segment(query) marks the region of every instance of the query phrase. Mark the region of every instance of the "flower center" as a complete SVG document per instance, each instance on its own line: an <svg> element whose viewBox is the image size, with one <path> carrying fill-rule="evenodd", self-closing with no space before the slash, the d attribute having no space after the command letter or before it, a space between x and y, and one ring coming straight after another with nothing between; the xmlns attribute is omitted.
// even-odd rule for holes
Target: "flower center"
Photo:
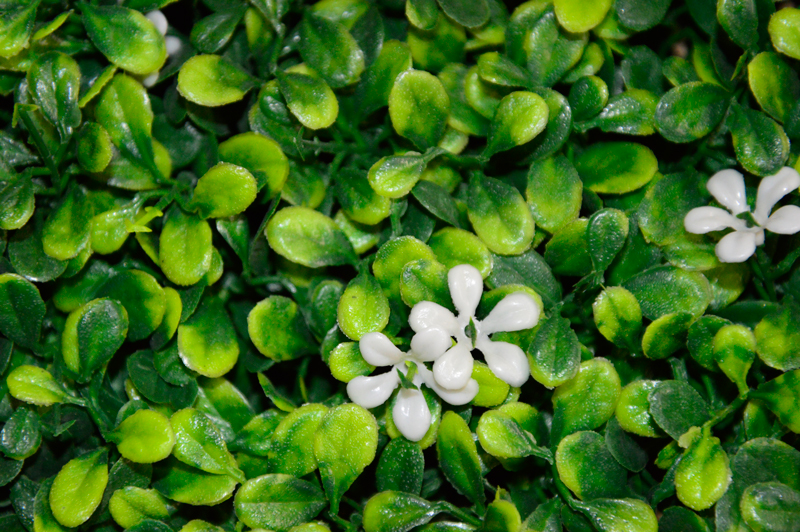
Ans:
<svg viewBox="0 0 800 532"><path fill-rule="evenodd" d="M752 212L746 211L736 215L736 218L740 219L746 222L748 229L757 228L761 227L755 219Z"/></svg>

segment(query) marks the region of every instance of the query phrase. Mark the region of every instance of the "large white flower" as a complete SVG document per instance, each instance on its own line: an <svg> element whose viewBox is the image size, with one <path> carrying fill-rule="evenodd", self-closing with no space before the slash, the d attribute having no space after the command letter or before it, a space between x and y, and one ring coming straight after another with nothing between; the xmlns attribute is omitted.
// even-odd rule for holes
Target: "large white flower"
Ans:
<svg viewBox="0 0 800 532"><path fill-rule="evenodd" d="M490 369L496 376L512 386L520 386L531 376L526 354L517 346L510 343L490 340L489 336L496 332L509 332L527 329L537 325L541 309L531 296L521 292L510 294L500 301L485 319L479 322L474 316L483 292L483 280L478 270L471 265L459 265L448 271L448 281L451 297L458 312L457 318L447 309L433 302L424 301L414 305L409 318L409 325L417 334L426 333L456 338L456 344L434 362L433 374L437 384L448 390L460 390L471 377L473 368L472 348L477 348L482 352Z"/></svg>
<svg viewBox="0 0 800 532"><path fill-rule="evenodd" d="M716 207L706 206L693 209L685 216L684 223L687 232L699 234L730 228L735 230L724 236L718 243L715 249L717 257L723 262L731 263L744 262L755 252L756 247L764 243L765 229L778 234L793 234L800 231L800 207L793 205L784 206L772 213L773 208L777 202L789 193L800 188L800 174L791 167L784 167L777 174L763 178L758 187L755 210L750 215L754 225L738 216L750 212L746 197L744 178L738 171L731 169L720 171L710 178L707 184L707 188L714 198L729 211Z"/></svg>
<svg viewBox="0 0 800 532"><path fill-rule="evenodd" d="M168 21L163 13L159 9L146 13L146 18L152 22L161 35L165 37L165 41L167 56L171 56L176 54L181 50L182 46L181 40L174 36L166 35L169 27ZM159 76L159 71L155 71L142 80L142 84L148 88L154 86L158 80Z"/></svg>
<svg viewBox="0 0 800 532"><path fill-rule="evenodd" d="M409 369L406 362L416 364L416 372L411 382L418 388L424 383L445 401L454 405L463 405L472 400L478 392L478 382L470 378L460 390L446 390L436 383L430 370L425 366L424 362L432 361L442 355L451 344L450 338L435 332L416 334L412 339L410 352L404 353L395 346L388 337L378 332L368 333L360 339L359 348L364 359L373 366L391 366L390 371L376 376L360 376L353 379L347 384L347 393L352 401L366 408L373 408L385 403L401 382L398 371L407 376ZM412 441L420 441L431 426L432 415L420 389L401 388L392 411L393 421L403 436Z"/></svg>

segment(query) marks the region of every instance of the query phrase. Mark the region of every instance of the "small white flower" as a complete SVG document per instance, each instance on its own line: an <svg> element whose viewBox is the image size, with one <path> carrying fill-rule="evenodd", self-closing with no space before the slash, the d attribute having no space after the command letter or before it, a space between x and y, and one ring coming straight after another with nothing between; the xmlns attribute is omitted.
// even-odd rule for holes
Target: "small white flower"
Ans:
<svg viewBox="0 0 800 532"><path fill-rule="evenodd" d="M478 270L471 265L459 265L448 271L448 281L451 297L458 312L457 318L447 309L433 302L423 301L414 306L409 317L409 324L415 332L456 338L456 344L434 362L433 374L437 384L448 390L461 389L471 377L473 368L472 347L477 348L482 352L490 369L496 376L512 386L520 386L531 376L527 357L520 347L510 343L491 340L488 336L496 332L511 332L531 328L539 322L540 307L529 295L521 292L510 294L500 301L485 319L479 322L474 316L483 292L483 280ZM467 328L471 328L472 339L467 336Z"/></svg>
<svg viewBox="0 0 800 532"><path fill-rule="evenodd" d="M772 213L773 208L777 202L789 193L800 188L800 174L791 167L784 167L777 174L763 178L758 188L755 210L751 216L756 225L751 225L737 215L750 211L746 198L744 179L741 173L732 169L720 171L710 178L707 184L707 188L714 198L730 212L717 207L707 206L692 209L684 219L685 228L689 233L702 234L727 228L735 229L725 236L716 244L715 252L720 261L728 263L745 262L755 251L756 247L764 243L764 229L779 234L793 234L800 231L800 207L792 205L784 206Z"/></svg>
<svg viewBox="0 0 800 532"><path fill-rule="evenodd" d="M176 54L181 50L182 44L180 39L174 36L170 36L166 35L169 27L168 22L164 14L159 9L146 13L145 17L152 22L161 35L165 37L166 52L169 57ZM159 76L159 71L155 71L142 80L142 84L147 88L154 86L158 80Z"/></svg>
<svg viewBox="0 0 800 532"><path fill-rule="evenodd" d="M478 392L478 382L470 378L460 390L446 390L436 383L430 370L425 366L424 362L433 361L444 353L451 343L449 337L444 337L436 332L416 334L412 339L409 353L404 353L392 343L390 339L380 332L373 332L363 336L359 343L359 348L364 359L373 366L391 366L390 371L376 376L360 376L353 379L347 384L347 393L352 401L366 408L374 408L386 402L400 383L399 370L404 376L408 374L407 361L416 365L416 372L411 383L418 387L424 383L445 401L454 405L463 405L472 400ZM401 388L398 394L397 401L392 411L393 421L403 436L412 441L420 441L431 426L432 416L421 390Z"/></svg>

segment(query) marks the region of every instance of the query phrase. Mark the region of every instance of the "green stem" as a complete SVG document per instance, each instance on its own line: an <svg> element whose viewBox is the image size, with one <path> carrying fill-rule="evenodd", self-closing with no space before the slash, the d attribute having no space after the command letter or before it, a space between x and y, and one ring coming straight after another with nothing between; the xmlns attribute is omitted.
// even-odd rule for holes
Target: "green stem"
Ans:
<svg viewBox="0 0 800 532"><path fill-rule="evenodd" d="M437 508L442 511L450 514L473 526L477 527L482 524L482 520L476 517L448 502L442 501L437 504Z"/></svg>
<svg viewBox="0 0 800 532"><path fill-rule="evenodd" d="M789 253L780 263L772 268L768 275L769 278L773 280L784 275L789 272L797 259L800 258L800 247L797 247Z"/></svg>
<svg viewBox="0 0 800 532"><path fill-rule="evenodd" d="M570 508L575 509L575 500L571 493L561 480L555 464L553 464L551 469L552 469L554 484L558 493L561 497L567 504Z"/></svg>
<svg viewBox="0 0 800 532"><path fill-rule="evenodd" d="M718 412L708 421L702 426L711 428L723 420L729 415L738 410L741 406L745 404L749 397L749 390L744 392L726 407Z"/></svg>
<svg viewBox="0 0 800 532"><path fill-rule="evenodd" d="M20 106L18 109L18 116L20 117L29 133L49 170L54 184L58 186L61 182L60 174L56 165L39 132L25 108Z"/></svg>

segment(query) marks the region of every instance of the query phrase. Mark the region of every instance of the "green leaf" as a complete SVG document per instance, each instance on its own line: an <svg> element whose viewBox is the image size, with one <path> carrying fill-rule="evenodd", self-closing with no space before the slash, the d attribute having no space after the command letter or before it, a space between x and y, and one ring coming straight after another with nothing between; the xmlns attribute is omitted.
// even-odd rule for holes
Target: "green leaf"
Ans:
<svg viewBox="0 0 800 532"><path fill-rule="evenodd" d="M66 367L74 373L78 382L87 382L94 372L104 367L122 345L128 333L128 315L122 304L114 300L104 298L93 300L71 312L66 321L62 335L62 356Z"/></svg>
<svg viewBox="0 0 800 532"><path fill-rule="evenodd" d="M627 216L621 211L614 209L601 209L590 217L586 235L587 242L593 265L595 271L605 271L622 248L627 238L629 224Z"/></svg>
<svg viewBox="0 0 800 532"><path fill-rule="evenodd" d="M306 475L316 470L318 466L318 461L314 454L314 435L325 417L329 409L321 404L311 403L302 406L289 413L280 423L272 434L272 446L269 452L270 470L279 473L284 473L299 477Z"/></svg>
<svg viewBox="0 0 800 532"><path fill-rule="evenodd" d="M212 256L212 233L209 224L198 216L186 213L177 205L173 205L168 212L159 239L159 261L162 271L167 278L174 283L181 286L188 286L197 283L208 271L211 266Z"/></svg>
<svg viewBox="0 0 800 532"><path fill-rule="evenodd" d="M792 370L758 386L755 392L751 391L751 397L760 400L777 416L781 423L795 433L800 433L800 396L800 370Z"/></svg>
<svg viewBox="0 0 800 532"><path fill-rule="evenodd" d="M50 505L54 517L62 525L72 528L82 524L88 520L100 504L108 479L108 451L104 448L100 448L82 455L67 462L60 470L53 482L49 496Z"/></svg>
<svg viewBox="0 0 800 532"><path fill-rule="evenodd" d="M300 24L300 32L299 49L303 60L327 82L332 88L340 88L357 82L365 67L364 53L352 36L342 24L311 12L306 12Z"/></svg>
<svg viewBox="0 0 800 532"><path fill-rule="evenodd" d="M338 101L330 86L323 80L315 76L294 72L279 74L278 79L280 90L287 103L287 107L302 125L314 130L330 127L335 121L339 112L339 106Z"/></svg>
<svg viewBox="0 0 800 532"><path fill-rule="evenodd" d="M526 194L527 202L537 226L549 232L554 233L578 217L582 199L582 184L577 172L568 159L561 155L533 162L528 172Z"/></svg>
<svg viewBox="0 0 800 532"><path fill-rule="evenodd" d="M167 54L164 38L150 21L138 11L120 6L96 6L84 3L78 4L82 12L82 21L89 37L100 52L113 64L136 75L147 75L160 69L166 60Z"/></svg>
<svg viewBox="0 0 800 532"><path fill-rule="evenodd" d="M277 253L293 262L309 267L319 267L333 265L351 264L355 262L356 256L348 239L330 218L314 210L303 207L287 207L277 212L268 223L265 232L271 248Z"/></svg>
<svg viewBox="0 0 800 532"><path fill-rule="evenodd" d="M372 414L362 407L351 403L335 407L328 411L314 434L313 441L313 451L318 463L323 486L327 497L331 504L331 512L338 513L340 499L363 471L375 458L378 442L378 425Z"/></svg>
<svg viewBox="0 0 800 532"><path fill-rule="evenodd" d="M525 430L509 415L498 410L488 410L481 416L476 429L476 434L483 450L497 458L522 458L531 455L546 459L550 462L553 460L549 450L537 446L534 436Z"/></svg>
<svg viewBox="0 0 800 532"><path fill-rule="evenodd" d="M800 492L778 482L765 482L752 485L745 489L741 501L741 512L746 523L754 530L792 530L797 528L798 519L800 519Z"/></svg>
<svg viewBox="0 0 800 532"><path fill-rule="evenodd" d="M800 59L800 39L797 34L797 29L800 24L800 10L792 7L785 7L773 14L770 18L768 25L768 30L771 41L777 51L796 59Z"/></svg>
<svg viewBox="0 0 800 532"><path fill-rule="evenodd" d="M154 490L143 489L133 486L128 486L114 492L109 501L109 510L115 522L124 528L129 529L134 527L147 520L165 520L170 516L164 499Z"/></svg>
<svg viewBox="0 0 800 532"><path fill-rule="evenodd" d="M488 121L481 112L472 107L467 98L465 85L468 69L462 65L452 63L445 66L438 75L450 99L450 114L448 118L448 125L457 130L472 135L485 136L488 130ZM472 73L472 78L477 87L482 85L476 67L468 71ZM493 117L493 109L491 113L487 112L489 118Z"/></svg>
<svg viewBox="0 0 800 532"><path fill-rule="evenodd" d="M315 348L314 344L308 340L310 336L307 325L295 302L288 298L281 296L270 296L257 304L248 314L247 325L250 338L260 353L273 360L289 360L314 352Z"/></svg>
<svg viewBox="0 0 800 532"><path fill-rule="evenodd" d="M538 382L551 389L567 382L578 374L580 362L580 344L577 337L570 326L569 320L557 316L553 316L541 321L535 337L528 346L526 351L531 370L532 377Z"/></svg>
<svg viewBox="0 0 800 532"><path fill-rule="evenodd" d="M399 491L419 495L422 488L425 460L419 445L403 438L397 438L389 442L383 450L376 471L376 484L379 491Z"/></svg>
<svg viewBox="0 0 800 532"><path fill-rule="evenodd" d="M248 170L234 164L226 163L219 163L206 172L196 183L191 203L197 208L201 218L226 218L243 212L256 198L257 188L256 180Z"/></svg>
<svg viewBox="0 0 800 532"><path fill-rule="evenodd" d="M434 76L427 72L420 70L406 70L396 77L389 96L389 114L393 127L399 135L408 139L422 150L436 146L444 133L450 106L449 99L442 83Z"/></svg>
<svg viewBox="0 0 800 532"><path fill-rule="evenodd" d="M30 282L18 275L9 273L0 274L0 332L16 343L32 348L38 344L41 332L42 323L45 313L45 305L37 288Z"/></svg>
<svg viewBox="0 0 800 532"><path fill-rule="evenodd" d="M605 443L611 453L617 461L626 469L633 472L638 472L643 470L648 464L648 457L647 453L621 426L616 417L612 417L606 425L605 436ZM619 408L622 398L621 396L617 408Z"/></svg>
<svg viewBox="0 0 800 532"><path fill-rule="evenodd" d="M613 416L621 390L620 377L612 364L605 358L594 358L581 363L577 376L556 388L552 398L554 409L551 442L556 443L569 434L583 430L591 430L599 427Z"/></svg>
<svg viewBox="0 0 800 532"><path fill-rule="evenodd" d="M784 165L789 153L789 141L780 125L760 111L744 108L738 105L733 105L731 109L729 126L731 131L736 158L745 170L756 175L763 176L773 175Z"/></svg>
<svg viewBox="0 0 800 532"><path fill-rule="evenodd" d="M767 365L782 371L787 371L800 368L800 331L798 331L798 320L800 320L800 307L795 302L791 301L783 304L780 308L764 317L756 326L754 330L756 342L756 351L760 359Z"/></svg>
<svg viewBox="0 0 800 532"><path fill-rule="evenodd" d="M312 483L281 474L268 474L246 481L237 492L234 502L235 514L243 523L252 528L265 528L283 532L296 525L314 518L326 505L326 500L321 490Z"/></svg>
<svg viewBox="0 0 800 532"><path fill-rule="evenodd" d="M450 269L460 264L469 264L475 267L485 279L492 271L493 257L485 243L472 233L464 230L451 227L446 227L433 234L429 240L429 244L435 255L437 260Z"/></svg>
<svg viewBox="0 0 800 532"><path fill-rule="evenodd" d="M706 403L696 390L685 382L674 380L660 381L649 393L648 397L650 413L655 423L674 439L678 441L690 428L702 426L710 418L709 409Z"/></svg>
<svg viewBox="0 0 800 532"><path fill-rule="evenodd" d="M465 3L458 0L436 0L444 13L456 22L467 28L475 28L480 26L487 22L490 12L486 0L477 0Z"/></svg>
<svg viewBox="0 0 800 532"><path fill-rule="evenodd" d="M242 5L218 11L198 21L193 25L190 36L191 43L202 53L215 53L223 47L230 41L237 26L245 14L246 7Z"/></svg>
<svg viewBox="0 0 800 532"><path fill-rule="evenodd" d="M574 505L588 516L600 532L626 532L634 525L639 532L656 532L660 527L652 507L647 503L639 499L629 498L622 499L597 499L584 503L578 503Z"/></svg>
<svg viewBox="0 0 800 532"><path fill-rule="evenodd" d="M388 105L389 96L395 80L400 73L412 67L411 53L406 43L402 43L396 40L389 40L384 42L379 55L363 74L354 94L355 101L359 102L359 111L364 118L381 107ZM433 0L428 0L430 4L434 4ZM410 1L407 5L412 5Z"/></svg>
<svg viewBox="0 0 800 532"><path fill-rule="evenodd" d="M476 173L470 181L468 201L468 215L476 233L492 252L504 255L517 255L527 251L533 240L535 225L529 209L522 196L514 187L499 180Z"/></svg>
<svg viewBox="0 0 800 532"><path fill-rule="evenodd" d="M568 436L559 442L555 455L555 460L560 480L582 500L589 500L602 497L611 498L625 494L623 488L626 481L626 471L616 460L606 446L603 436L595 432L589 431L581 431Z"/></svg>
<svg viewBox="0 0 800 532"><path fill-rule="evenodd" d="M755 0L719 0L717 4L717 18L720 24L732 41L744 49L750 49L756 45L758 38L758 15Z"/></svg>
<svg viewBox="0 0 800 532"><path fill-rule="evenodd" d="M6 381L10 393L15 399L39 406L49 406L55 403L71 402L80 403L71 397L64 388L47 370L31 365L20 365L12 370L8 375Z"/></svg>
<svg viewBox="0 0 800 532"><path fill-rule="evenodd" d="M79 132L77 152L78 162L86 171L94 173L103 171L112 160L113 152L113 147L111 138L107 131L103 127L96 123L86 121Z"/></svg>
<svg viewBox="0 0 800 532"><path fill-rule="evenodd" d="M50 478L42 481L36 494L33 506L33 529L37 532L64 532L68 529L64 527L56 520L50 507L50 503L49 498L54 478Z"/></svg>
<svg viewBox="0 0 800 532"><path fill-rule="evenodd" d="M415 527L428 523L439 511L436 505L418 496L408 493L393 491L385 491L372 496L367 502L364 508L363 525L365 532L405 532Z"/></svg>
<svg viewBox="0 0 800 532"><path fill-rule="evenodd" d="M195 506L212 506L227 500L232 496L237 484L236 480L230 476L208 473L185 464L174 458L169 458L168 460L159 464L155 469L152 487L165 497L176 502L188 504Z"/></svg>
<svg viewBox="0 0 800 532"><path fill-rule="evenodd" d="M675 482L678 499L685 505L696 511L704 510L712 506L720 499L727 489L731 481L731 472L728 456L722 448L718 438L711 436L710 429L693 428L686 436L692 439L678 464L675 476Z"/></svg>
<svg viewBox="0 0 800 532"><path fill-rule="evenodd" d="M160 461L166 458L171 454L176 441L176 437L169 420L166 416L153 410L144 409L135 412L123 420L108 439L116 443L119 453L126 459L136 463L152 463Z"/></svg>
<svg viewBox="0 0 800 532"><path fill-rule="evenodd" d="M35 203L33 186L32 181L22 174L13 175L11 172L4 176L0 171L0 229L7 230L12 230L21 228L29 221L34 212Z"/></svg>
<svg viewBox="0 0 800 532"><path fill-rule="evenodd" d="M400 283L400 294L404 303L410 307L422 301L431 301L448 308L453 308L447 280L447 268L439 262L425 259L417 259L406 264L402 271Z"/></svg>
<svg viewBox="0 0 800 532"><path fill-rule="evenodd" d="M350 338L357 341L361 339L367 333L381 331L388 324L390 309L388 300L375 277L363 272L348 284L338 304L337 320L340 330Z"/></svg>
<svg viewBox="0 0 800 532"><path fill-rule="evenodd" d="M14 56L28 46L34 27L39 0L28 3L23 2L11 3L4 10L3 16L0 20L0 57L7 58Z"/></svg>
<svg viewBox="0 0 800 532"><path fill-rule="evenodd" d="M266 186L266 196L272 197L282 190L289 175L289 165L288 160L278 144L273 140L254 132L246 132L232 137L220 144L218 150L220 160L247 169L255 178L259 190Z"/></svg>
<svg viewBox="0 0 800 532"><path fill-rule="evenodd" d="M647 30L655 26L662 21L666 14L672 0L617 0L614 4L614 8L621 24L628 28L639 31Z"/></svg>
<svg viewBox="0 0 800 532"><path fill-rule="evenodd" d="M577 80L570 88L568 99L575 120L580 121L589 120L602 111L608 102L609 94L609 90L607 84L600 78L596 76L584 76Z"/></svg>
<svg viewBox="0 0 800 532"><path fill-rule="evenodd" d="M48 255L58 260L68 260L74 258L85 248L89 245L90 233L90 221L93 213L88 201L86 192L80 186L74 186L63 198L59 205L53 210L43 226L42 237L43 250Z"/></svg>
<svg viewBox="0 0 800 532"><path fill-rule="evenodd" d="M713 343L714 357L725 375L736 384L741 394L747 392L749 388L746 382L747 374L755 358L756 344L756 338L750 329L742 325L726 325L721 328L714 337Z"/></svg>
<svg viewBox="0 0 800 532"><path fill-rule="evenodd" d="M763 110L780 122L784 123L789 119L789 115L800 96L800 81L797 74L792 69L777 53L769 52L761 52L748 65L748 82L752 93Z"/></svg>
<svg viewBox="0 0 800 532"><path fill-rule="evenodd" d="M424 30L432 30L436 24L439 12L437 5L435 0L407 0L405 4L405 14L410 24L417 28Z"/></svg>
<svg viewBox="0 0 800 532"><path fill-rule="evenodd" d="M625 142L606 142L593 145L581 153L575 162L576 168L585 187L594 192L612 194L621 194L639 189L651 181L657 171L657 159L650 149L640 144Z"/></svg>
<svg viewBox="0 0 800 532"><path fill-rule="evenodd" d="M663 532L712 532L705 520L690 510L681 506L673 506L666 509L659 520L659 529Z"/></svg>
<svg viewBox="0 0 800 532"><path fill-rule="evenodd" d="M355 222L370 225L375 225L379 223L390 215L391 203L390 199L383 195L379 195L372 187L367 175L362 172L348 169L343 169L339 174L339 178L334 189L337 198L342 209L348 217Z"/></svg>
<svg viewBox="0 0 800 532"><path fill-rule="evenodd" d="M541 297L547 309L561 300L561 286L556 280L550 268L542 257L536 252L532 250L519 256L511 257L493 256L493 266L491 274L487 279L487 285L492 288L512 284L520 284L533 288Z"/></svg>
<svg viewBox="0 0 800 532"><path fill-rule="evenodd" d="M31 410L25 407L20 407L9 417L0 433L0 451L9 458L16 460L23 460L32 456L38 451L42 441L39 416Z"/></svg>
<svg viewBox="0 0 800 532"><path fill-rule="evenodd" d="M633 294L623 287L609 287L602 291L598 296L592 306L595 325L600 333L607 339L619 347L625 347L634 352L638 351L639 335L642 328L642 312L639 303Z"/></svg>
<svg viewBox="0 0 800 532"><path fill-rule="evenodd" d="M443 416L439 429L436 447L437 455L442 472L456 490L474 504L482 506L485 502L485 497L481 467L481 463L473 436L466 422L456 412L448 411Z"/></svg>
<svg viewBox="0 0 800 532"><path fill-rule="evenodd" d="M620 94L612 96L599 114L593 119L579 125L579 129L587 129L593 127L599 127L602 131L607 132L641 136L650 135L655 132L654 124L658 98L651 92L641 89L630 89Z"/></svg>
<svg viewBox="0 0 800 532"><path fill-rule="evenodd" d="M711 300L711 292L706 278L698 272L691 272L669 266L657 266L644 271L625 282L623 286L635 296L640 305L644 316L652 320L664 315L677 312L689 312L697 317L701 316L704 312Z"/></svg>
<svg viewBox="0 0 800 532"><path fill-rule="evenodd" d="M554 0L555 13L561 26L570 32L575 33L585 32L593 28L602 22L612 5L612 0L601 0L588 5L578 0Z"/></svg>
<svg viewBox="0 0 800 532"><path fill-rule="evenodd" d="M138 270L123 270L115 274L109 282L105 283L96 296L119 301L126 309L129 321L128 340L135 341L144 339L157 329L163 320L167 304L164 290L151 274Z"/></svg>
<svg viewBox="0 0 800 532"><path fill-rule="evenodd" d="M42 224L36 218L33 223L28 224L12 235L8 243L8 257L14 270L27 279L38 282L50 281L65 273L67 262L55 259L44 253L42 242Z"/></svg>
<svg viewBox="0 0 800 532"><path fill-rule="evenodd" d="M417 201L429 212L441 220L456 227L461 227L460 214L457 205L451 195L441 186L433 182L426 180L419 180L412 190L412 194Z"/></svg>
<svg viewBox="0 0 800 532"><path fill-rule="evenodd" d="M228 450L220 433L208 417L200 411L190 408L178 411L169 419L175 436L175 445L172 450L172 455L182 462L206 472L221 475L228 475L241 482L244 481L244 475L239 469L233 456Z"/></svg>
<svg viewBox="0 0 800 532"><path fill-rule="evenodd" d="M729 93L717 85L697 81L680 85L668 91L660 100L655 115L655 124L660 134L670 141L680 143L687 143L704 137L713 131L724 117L728 107L730 99Z"/></svg>
<svg viewBox="0 0 800 532"><path fill-rule="evenodd" d="M38 57L33 63L27 73L28 88L34 101L44 115L57 129L62 142L67 142L73 132L81 123L81 112L78 106L78 96L80 85L80 71L77 63L69 56L59 52L48 52Z"/></svg>
<svg viewBox="0 0 800 532"><path fill-rule="evenodd" d="M178 91L185 98L191 102L202 106L213 107L229 104L243 99L247 92L258 84L254 78L234 64L217 55L198 55L185 62L178 75Z"/></svg>
<svg viewBox="0 0 800 532"><path fill-rule="evenodd" d="M124 154L142 163L151 173L156 171L153 141L151 134L154 115L152 111L149 96L143 86L127 75L119 75L114 77L110 84L105 88L95 107L95 117L97 121L108 133L115 146Z"/></svg>
<svg viewBox="0 0 800 532"><path fill-rule="evenodd" d="M175 409L184 408L191 405L197 396L198 389L196 380L192 379L187 384L176 386L169 383L160 376L155 367L152 352L148 351L139 351L128 357L126 366L129 376L137 392L146 399L155 403L168 404Z"/></svg>
<svg viewBox="0 0 800 532"><path fill-rule="evenodd" d="M694 318L692 314L685 312L677 312L664 315L651 322L647 327L642 338L642 350L647 357L655 360L667 358L685 345L687 332Z"/></svg>
<svg viewBox="0 0 800 532"><path fill-rule="evenodd" d="M239 356L239 346L233 324L220 299L209 296L205 297L195 313L185 322L178 327L177 334L177 344L180 357L187 368L204 376L213 378L222 376L233 368Z"/></svg>
<svg viewBox="0 0 800 532"><path fill-rule="evenodd" d="M370 169L368 175L369 184L376 193L387 198L400 198L408 194L418 182L423 173L428 162L426 158L417 152L408 152L402 155L388 156L379 159Z"/></svg>
<svg viewBox="0 0 800 532"><path fill-rule="evenodd" d="M490 52L480 55L477 62L478 73L483 80L496 85L510 87L519 87L526 88L530 83L528 74L507 57L496 52Z"/></svg>
<svg viewBox="0 0 800 532"><path fill-rule="evenodd" d="M509 94L500 101L491 124L484 156L489 157L494 154L529 142L542 132L547 125L549 114L549 107L543 98L536 93L525 91L517 91Z"/></svg>

